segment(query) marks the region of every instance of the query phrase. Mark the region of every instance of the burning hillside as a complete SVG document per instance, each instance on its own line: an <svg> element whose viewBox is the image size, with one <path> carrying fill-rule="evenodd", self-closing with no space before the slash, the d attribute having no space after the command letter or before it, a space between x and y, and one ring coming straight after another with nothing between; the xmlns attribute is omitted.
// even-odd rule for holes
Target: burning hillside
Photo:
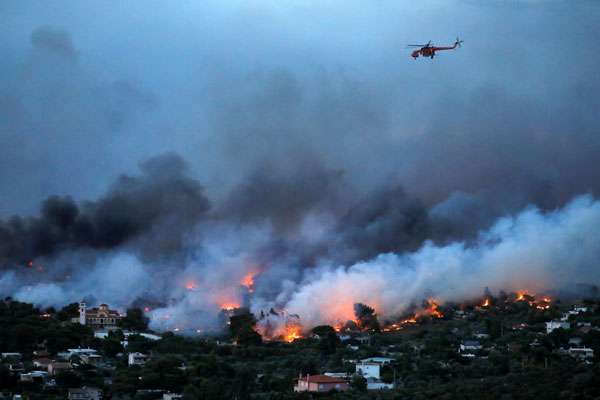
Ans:
<svg viewBox="0 0 600 400"><path fill-rule="evenodd" d="M411 326L416 326L440 319L444 319L444 306L439 299L429 298L422 301L421 306L415 307L413 312L394 318L387 317L381 322L375 309L365 304L357 303L353 305L354 317L344 323L331 323L332 329L340 335L380 332L387 333L402 330ZM260 333L264 340L292 342L307 336L315 326L303 325L299 315L290 314L284 310L278 311L272 309L267 312L261 311L257 317L256 330ZM529 291L520 290L509 295L501 293L496 296L489 293L479 300L471 300L459 304L449 305L448 312L454 314L456 310L471 308L480 309L484 311L493 307L506 307L512 305L526 305L531 308L541 311L549 310L552 304L552 297L542 294L536 295Z"/></svg>
<svg viewBox="0 0 600 400"><path fill-rule="evenodd" d="M424 240L410 246L388 240L408 221L412 221L406 232L427 223L427 213L418 203L408 202L403 191L382 192L368 202L341 209L327 209L301 214L287 226L251 219L233 220L218 207L211 207L198 182L188 176L182 160L169 156L144 163L141 177L122 177L103 198L80 205L69 199L53 198L42 204L42 216L25 220L16 219L0 224L0 235L4 244L0 249L5 272L0 276L0 293L42 305L62 304L86 299L92 305L99 297L124 309L133 304L152 305L147 313L154 329L215 332L222 328L223 312L246 307L256 316L261 333L268 338L296 338L305 335L313 326L330 325L340 332L394 330L424 318L443 318L445 302L462 302L482 287L517 292L515 299L544 310L550 304L530 294L565 289L584 278L591 282L600 280L595 257L600 247L600 236L593 234L600 223L600 203L589 196L579 197L563 208L547 213L534 208L500 219L471 242L452 241L442 244ZM361 233L369 226L377 227L372 237ZM147 215L138 205L152 203ZM494 303L492 298L482 300L484 309Z"/></svg>

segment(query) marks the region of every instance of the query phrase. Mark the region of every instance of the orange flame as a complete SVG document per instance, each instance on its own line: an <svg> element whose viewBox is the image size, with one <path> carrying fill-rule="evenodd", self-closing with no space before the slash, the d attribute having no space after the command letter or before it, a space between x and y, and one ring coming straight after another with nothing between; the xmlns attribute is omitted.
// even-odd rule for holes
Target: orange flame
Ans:
<svg viewBox="0 0 600 400"><path fill-rule="evenodd" d="M241 282L241 285L246 287L249 291L251 294L254 290L254 277L258 274L253 272L248 272L243 278Z"/></svg>
<svg viewBox="0 0 600 400"><path fill-rule="evenodd" d="M485 298L485 299L481 305L483 307L488 307L490 306L490 302L489 298Z"/></svg>
<svg viewBox="0 0 600 400"><path fill-rule="evenodd" d="M298 325L293 324L295 325L290 325L286 326L285 331L285 333L283 337L286 342L290 343L298 339L303 337L301 331L301 327Z"/></svg>
<svg viewBox="0 0 600 400"><path fill-rule="evenodd" d="M235 309L240 307L240 304L231 302L232 303L228 302L221 304L220 307L223 310L227 311L231 311Z"/></svg>
<svg viewBox="0 0 600 400"><path fill-rule="evenodd" d="M435 318L442 318L444 317L443 313L439 310L439 305L437 300L432 298L428 299L427 300L428 307L421 313L417 313L416 317L417 317L423 314L425 315L429 315Z"/></svg>
<svg viewBox="0 0 600 400"><path fill-rule="evenodd" d="M439 305L436 299L431 298L427 300L427 306L425 309L418 311L410 317L403 319L395 323L385 326L383 329L384 332L397 331L402 330L405 326L418 323L418 318L424 316L428 316L439 319L444 317L443 313L439 309Z"/></svg>
<svg viewBox="0 0 600 400"><path fill-rule="evenodd" d="M545 296L536 304L536 308L540 310L546 310L550 309L550 307L552 300L549 296Z"/></svg>

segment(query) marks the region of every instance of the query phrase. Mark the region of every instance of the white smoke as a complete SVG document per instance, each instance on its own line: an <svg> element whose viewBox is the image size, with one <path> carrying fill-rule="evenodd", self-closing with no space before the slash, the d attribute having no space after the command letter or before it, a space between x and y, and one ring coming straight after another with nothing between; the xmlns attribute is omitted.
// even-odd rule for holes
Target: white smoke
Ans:
<svg viewBox="0 0 600 400"><path fill-rule="evenodd" d="M516 216L499 219L487 232L482 232L476 244L468 247L460 242L440 247L427 242L419 251L408 254L383 254L373 259L348 266L324 266L310 272L286 306L289 312L301 315L305 325L310 326L347 320L353 317L352 303L361 302L373 306L381 316L391 316L405 311L413 303L421 301L425 293L432 293L442 301L460 301L480 294L485 286L493 290L522 290L540 291L556 289L580 282L600 282L600 236L597 231L600 224L600 203L589 196L580 196L561 209L545 214L534 208L528 208Z"/></svg>
<svg viewBox="0 0 600 400"><path fill-rule="evenodd" d="M76 302L86 298L92 298L123 308L147 290L152 290L155 281L147 269L136 257L126 253L115 253L106 255L96 260L95 264L76 270L74 274L64 277L62 282L44 282L29 284L25 283L14 294L15 299L43 306L62 306L71 302ZM58 259L55 266L59 266L61 259ZM0 283L6 278L1 278ZM154 288L158 289L158 285Z"/></svg>

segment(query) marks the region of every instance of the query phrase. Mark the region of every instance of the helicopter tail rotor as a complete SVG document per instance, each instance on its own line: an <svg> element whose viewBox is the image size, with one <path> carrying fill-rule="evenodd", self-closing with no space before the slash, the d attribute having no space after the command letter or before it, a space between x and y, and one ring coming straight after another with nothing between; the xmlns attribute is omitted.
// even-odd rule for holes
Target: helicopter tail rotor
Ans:
<svg viewBox="0 0 600 400"><path fill-rule="evenodd" d="M459 39L457 36L455 44L456 47L461 47L461 45L464 41Z"/></svg>

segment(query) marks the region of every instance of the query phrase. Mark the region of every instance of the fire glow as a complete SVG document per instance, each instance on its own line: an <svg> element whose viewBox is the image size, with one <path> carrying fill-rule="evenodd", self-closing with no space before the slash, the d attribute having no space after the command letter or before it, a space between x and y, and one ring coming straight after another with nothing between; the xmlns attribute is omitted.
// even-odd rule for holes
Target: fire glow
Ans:
<svg viewBox="0 0 600 400"><path fill-rule="evenodd" d="M421 315L428 315L434 318L442 318L444 317L443 313L439 310L439 301L431 298L427 300L428 307L420 314L418 312L416 316L417 318Z"/></svg>
<svg viewBox="0 0 600 400"><path fill-rule="evenodd" d="M549 310L553 299L549 296L541 296L529 294L529 291L519 291L517 293L516 302L528 302L529 306L534 307L539 310Z"/></svg>
<svg viewBox="0 0 600 400"><path fill-rule="evenodd" d="M232 311L238 308L240 308L240 304L239 303L229 302L225 302L220 305L220 309L223 310L228 311Z"/></svg>
<svg viewBox="0 0 600 400"><path fill-rule="evenodd" d="M428 317L434 319L439 319L444 318L444 314L442 312L439 308L439 300L431 298L426 300L426 305L423 309L416 312L411 316L400 320L400 321L387 325L383 329L384 332L398 331L404 328L409 325L413 325L418 323L421 318Z"/></svg>
<svg viewBox="0 0 600 400"><path fill-rule="evenodd" d="M297 339L303 338L302 333L302 329L300 325L296 324L291 324L285 327L285 333L283 337L285 341L289 343L293 342Z"/></svg>
<svg viewBox="0 0 600 400"><path fill-rule="evenodd" d="M247 288L250 294L254 292L254 278L257 274L258 273L250 272L244 276L241 282L241 285Z"/></svg>

